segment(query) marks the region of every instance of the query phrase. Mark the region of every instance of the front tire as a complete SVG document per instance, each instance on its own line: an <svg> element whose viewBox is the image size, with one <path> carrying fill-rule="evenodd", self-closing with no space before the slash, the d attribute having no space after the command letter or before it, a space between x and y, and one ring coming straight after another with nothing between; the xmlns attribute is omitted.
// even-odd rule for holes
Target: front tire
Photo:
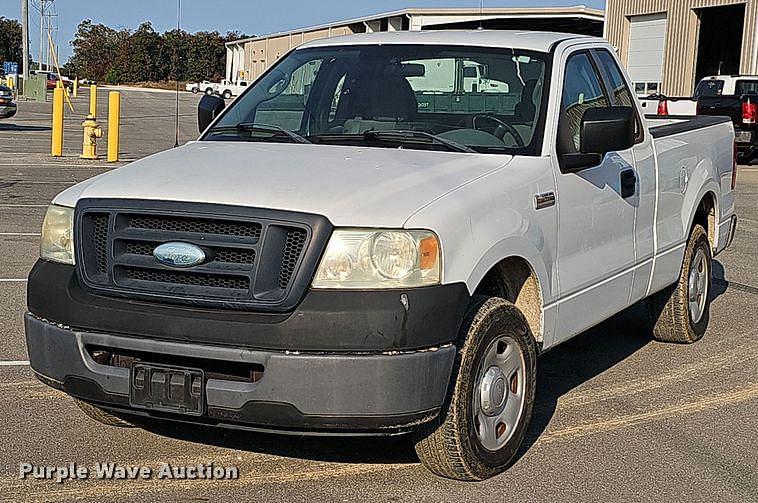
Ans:
<svg viewBox="0 0 758 503"><path fill-rule="evenodd" d="M226 89L223 93L223 98L227 100L231 98L232 96L232 95L231 91L227 90Z"/></svg>
<svg viewBox="0 0 758 503"><path fill-rule="evenodd" d="M653 336L657 341L688 344L693 343L702 338L708 326L712 277L712 260L710 243L705 229L700 225L694 225L689 238L679 279L677 283L650 297L647 302Z"/></svg>
<svg viewBox="0 0 758 503"><path fill-rule="evenodd" d="M452 479L471 481L487 479L506 470L514 460L523 440L531 418L536 388L536 347L526 319L517 307L504 299L495 297L478 297L473 300L461 329L459 347L446 405L437 421L422 426L415 434L415 449L422 463L435 474Z"/></svg>
<svg viewBox="0 0 758 503"><path fill-rule="evenodd" d="M214 94L214 92L213 88L209 88L211 87L205 89L205 93L206 95L210 95Z"/></svg>

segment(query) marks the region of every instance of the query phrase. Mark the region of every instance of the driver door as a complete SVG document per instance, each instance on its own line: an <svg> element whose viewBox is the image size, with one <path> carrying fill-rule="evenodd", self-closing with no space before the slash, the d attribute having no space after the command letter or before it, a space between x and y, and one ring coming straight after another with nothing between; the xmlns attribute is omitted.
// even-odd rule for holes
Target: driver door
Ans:
<svg viewBox="0 0 758 503"><path fill-rule="evenodd" d="M560 165L556 166L559 223L557 264L559 281L558 324L560 331L556 333L556 342L560 342L592 326L625 308L628 304L632 285L635 261L634 232L636 198L621 195L621 173L634 168L632 150L607 153L600 165L572 173L563 173ZM609 107L612 103L596 65L589 51L581 50L570 54L566 60L556 151L553 162L560 163L561 154L579 152L579 136L582 117L585 111L593 107Z"/></svg>

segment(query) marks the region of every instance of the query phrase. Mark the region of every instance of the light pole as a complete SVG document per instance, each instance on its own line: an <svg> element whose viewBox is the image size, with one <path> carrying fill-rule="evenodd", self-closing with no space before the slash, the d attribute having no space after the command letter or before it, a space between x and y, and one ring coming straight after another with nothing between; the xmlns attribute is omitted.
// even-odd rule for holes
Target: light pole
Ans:
<svg viewBox="0 0 758 503"><path fill-rule="evenodd" d="M178 62L180 58L176 43L175 48L176 53L174 60L175 69L174 69L176 84L176 96L175 119L175 148L179 146L179 91L179 67ZM181 0L177 0L177 43L180 39L181 4Z"/></svg>
<svg viewBox="0 0 758 503"><path fill-rule="evenodd" d="M22 72L23 78L23 86L22 90L25 92L26 85L28 81L29 71L29 18L28 14L29 0L21 0L22 24L22 42L23 50L22 48L23 56L22 62L23 68Z"/></svg>

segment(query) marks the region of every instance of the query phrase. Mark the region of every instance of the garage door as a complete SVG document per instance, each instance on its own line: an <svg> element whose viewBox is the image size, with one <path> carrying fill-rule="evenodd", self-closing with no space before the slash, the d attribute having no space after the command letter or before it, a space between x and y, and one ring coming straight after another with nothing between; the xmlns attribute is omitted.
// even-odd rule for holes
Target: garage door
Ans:
<svg viewBox="0 0 758 503"><path fill-rule="evenodd" d="M659 91L662 78L667 21L667 14L654 14L656 15L635 16L630 19L630 30L627 68L631 79L634 83L637 95L646 95L655 93Z"/></svg>

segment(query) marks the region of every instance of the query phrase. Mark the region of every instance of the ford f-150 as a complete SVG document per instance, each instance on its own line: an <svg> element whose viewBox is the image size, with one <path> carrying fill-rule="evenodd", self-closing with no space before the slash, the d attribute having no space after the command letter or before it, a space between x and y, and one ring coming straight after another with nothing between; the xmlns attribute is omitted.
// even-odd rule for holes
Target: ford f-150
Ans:
<svg viewBox="0 0 758 503"><path fill-rule="evenodd" d="M646 119L610 44L601 39L565 34L482 30L478 31L364 34L309 42L286 54L228 106L217 96L204 96L198 109L201 138L80 183L55 197L43 223L40 258L29 275L26 332L29 359L38 379L74 397L86 413L105 424L127 425L146 418L273 432L324 435L411 434L421 461L436 474L463 480L487 479L510 466L525 436L535 402L537 356L642 300L649 312L653 339L691 344L703 336L708 326L713 256L728 247L736 229L734 131L728 117ZM487 77L504 84L501 94L461 85L470 66L487 68ZM450 72L450 92L440 92L439 74L425 83L427 68L452 64L460 73Z"/></svg>

